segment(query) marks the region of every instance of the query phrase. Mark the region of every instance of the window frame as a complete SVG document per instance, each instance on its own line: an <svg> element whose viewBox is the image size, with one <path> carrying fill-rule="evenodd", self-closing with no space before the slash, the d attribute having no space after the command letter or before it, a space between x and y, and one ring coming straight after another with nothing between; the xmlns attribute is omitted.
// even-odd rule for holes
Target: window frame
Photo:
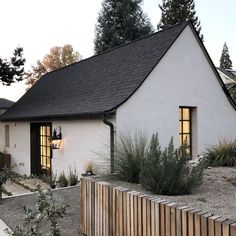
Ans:
<svg viewBox="0 0 236 236"><path fill-rule="evenodd" d="M187 145L187 148L189 148L189 156L186 158L191 159L192 159L192 107L186 106L179 106L179 114L178 112L179 118L179 132L178 139L180 142L180 136L181 138L181 145L179 142L179 147L181 147L181 146L184 142L185 141L184 138L185 135L189 135L189 145ZM189 111L189 119L184 119L183 113L184 109L188 109ZM189 132L184 132L184 130L183 126L184 122L189 122ZM180 130L180 123L181 125L181 133Z"/></svg>

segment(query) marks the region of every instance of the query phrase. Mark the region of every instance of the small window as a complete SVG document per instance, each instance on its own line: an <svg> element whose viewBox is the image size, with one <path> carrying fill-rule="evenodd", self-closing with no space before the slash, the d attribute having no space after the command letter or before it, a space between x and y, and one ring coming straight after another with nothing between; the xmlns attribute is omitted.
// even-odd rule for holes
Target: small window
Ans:
<svg viewBox="0 0 236 236"><path fill-rule="evenodd" d="M191 158L192 154L192 136L191 129L192 131L191 124L191 108L189 107L180 107L179 110L179 144L180 148L184 143L186 146L186 148L187 158Z"/></svg>
<svg viewBox="0 0 236 236"><path fill-rule="evenodd" d="M10 140L9 129L9 125L5 125L5 147L9 147L10 145Z"/></svg>

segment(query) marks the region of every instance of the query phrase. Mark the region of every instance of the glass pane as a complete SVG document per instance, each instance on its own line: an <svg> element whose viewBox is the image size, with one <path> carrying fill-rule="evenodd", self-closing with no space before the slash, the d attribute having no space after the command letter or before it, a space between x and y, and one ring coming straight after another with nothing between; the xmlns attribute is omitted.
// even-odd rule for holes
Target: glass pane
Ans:
<svg viewBox="0 0 236 236"><path fill-rule="evenodd" d="M46 140L47 144L45 145L50 146L50 139L49 141L50 138L48 136Z"/></svg>
<svg viewBox="0 0 236 236"><path fill-rule="evenodd" d="M47 126L47 136L50 136L50 128L51 127Z"/></svg>
<svg viewBox="0 0 236 236"><path fill-rule="evenodd" d="M179 125L179 133L182 133L182 122L180 120Z"/></svg>
<svg viewBox="0 0 236 236"><path fill-rule="evenodd" d="M190 134L186 134L188 135L184 135L183 138L184 143L188 146L190 146Z"/></svg>
<svg viewBox="0 0 236 236"><path fill-rule="evenodd" d="M47 157L47 167L50 168L50 159L51 158Z"/></svg>
<svg viewBox="0 0 236 236"><path fill-rule="evenodd" d="M183 133L190 133L190 122L188 121L183 121Z"/></svg>
<svg viewBox="0 0 236 236"><path fill-rule="evenodd" d="M47 156L50 157L50 147L47 147Z"/></svg>
<svg viewBox="0 0 236 236"><path fill-rule="evenodd" d="M179 120L182 120L182 108L179 108Z"/></svg>
<svg viewBox="0 0 236 236"><path fill-rule="evenodd" d="M183 108L183 120L190 120L190 109L188 108Z"/></svg>
<svg viewBox="0 0 236 236"><path fill-rule="evenodd" d="M182 135L179 135L179 146L183 145L182 144Z"/></svg>
<svg viewBox="0 0 236 236"><path fill-rule="evenodd" d="M45 156L46 156L46 148L44 147L42 147L42 155Z"/></svg>
<svg viewBox="0 0 236 236"><path fill-rule="evenodd" d="M46 139L48 138L44 137L43 138L43 143L42 143L45 147L46 145Z"/></svg>

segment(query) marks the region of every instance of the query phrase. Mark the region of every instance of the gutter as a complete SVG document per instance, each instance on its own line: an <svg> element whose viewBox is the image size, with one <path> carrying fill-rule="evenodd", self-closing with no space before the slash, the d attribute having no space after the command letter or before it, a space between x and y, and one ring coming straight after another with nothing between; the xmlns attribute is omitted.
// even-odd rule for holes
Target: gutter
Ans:
<svg viewBox="0 0 236 236"><path fill-rule="evenodd" d="M103 115L103 123L109 126L110 128L110 164L111 174L115 173L114 172L114 136L115 130L114 132L114 127L113 123L107 120L108 116L108 113L104 112Z"/></svg>

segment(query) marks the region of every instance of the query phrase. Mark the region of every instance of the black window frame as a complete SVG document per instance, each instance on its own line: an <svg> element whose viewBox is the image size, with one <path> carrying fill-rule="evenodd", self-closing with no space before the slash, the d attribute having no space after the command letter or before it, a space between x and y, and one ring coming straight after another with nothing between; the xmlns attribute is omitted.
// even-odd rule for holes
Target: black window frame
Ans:
<svg viewBox="0 0 236 236"><path fill-rule="evenodd" d="M189 135L189 145L185 146L188 148L189 148L189 156L187 156L188 159L192 159L192 107L186 106L179 106L179 111L178 115L181 114L181 117L179 117L179 127L181 123L181 133L179 129L179 134L178 138L179 141L181 136L181 145L179 142L179 146L181 149L181 147L185 141L184 138L185 135ZM184 122L189 122L189 133L184 132L183 127ZM189 109L189 119L184 119L183 117L183 113L184 109Z"/></svg>

